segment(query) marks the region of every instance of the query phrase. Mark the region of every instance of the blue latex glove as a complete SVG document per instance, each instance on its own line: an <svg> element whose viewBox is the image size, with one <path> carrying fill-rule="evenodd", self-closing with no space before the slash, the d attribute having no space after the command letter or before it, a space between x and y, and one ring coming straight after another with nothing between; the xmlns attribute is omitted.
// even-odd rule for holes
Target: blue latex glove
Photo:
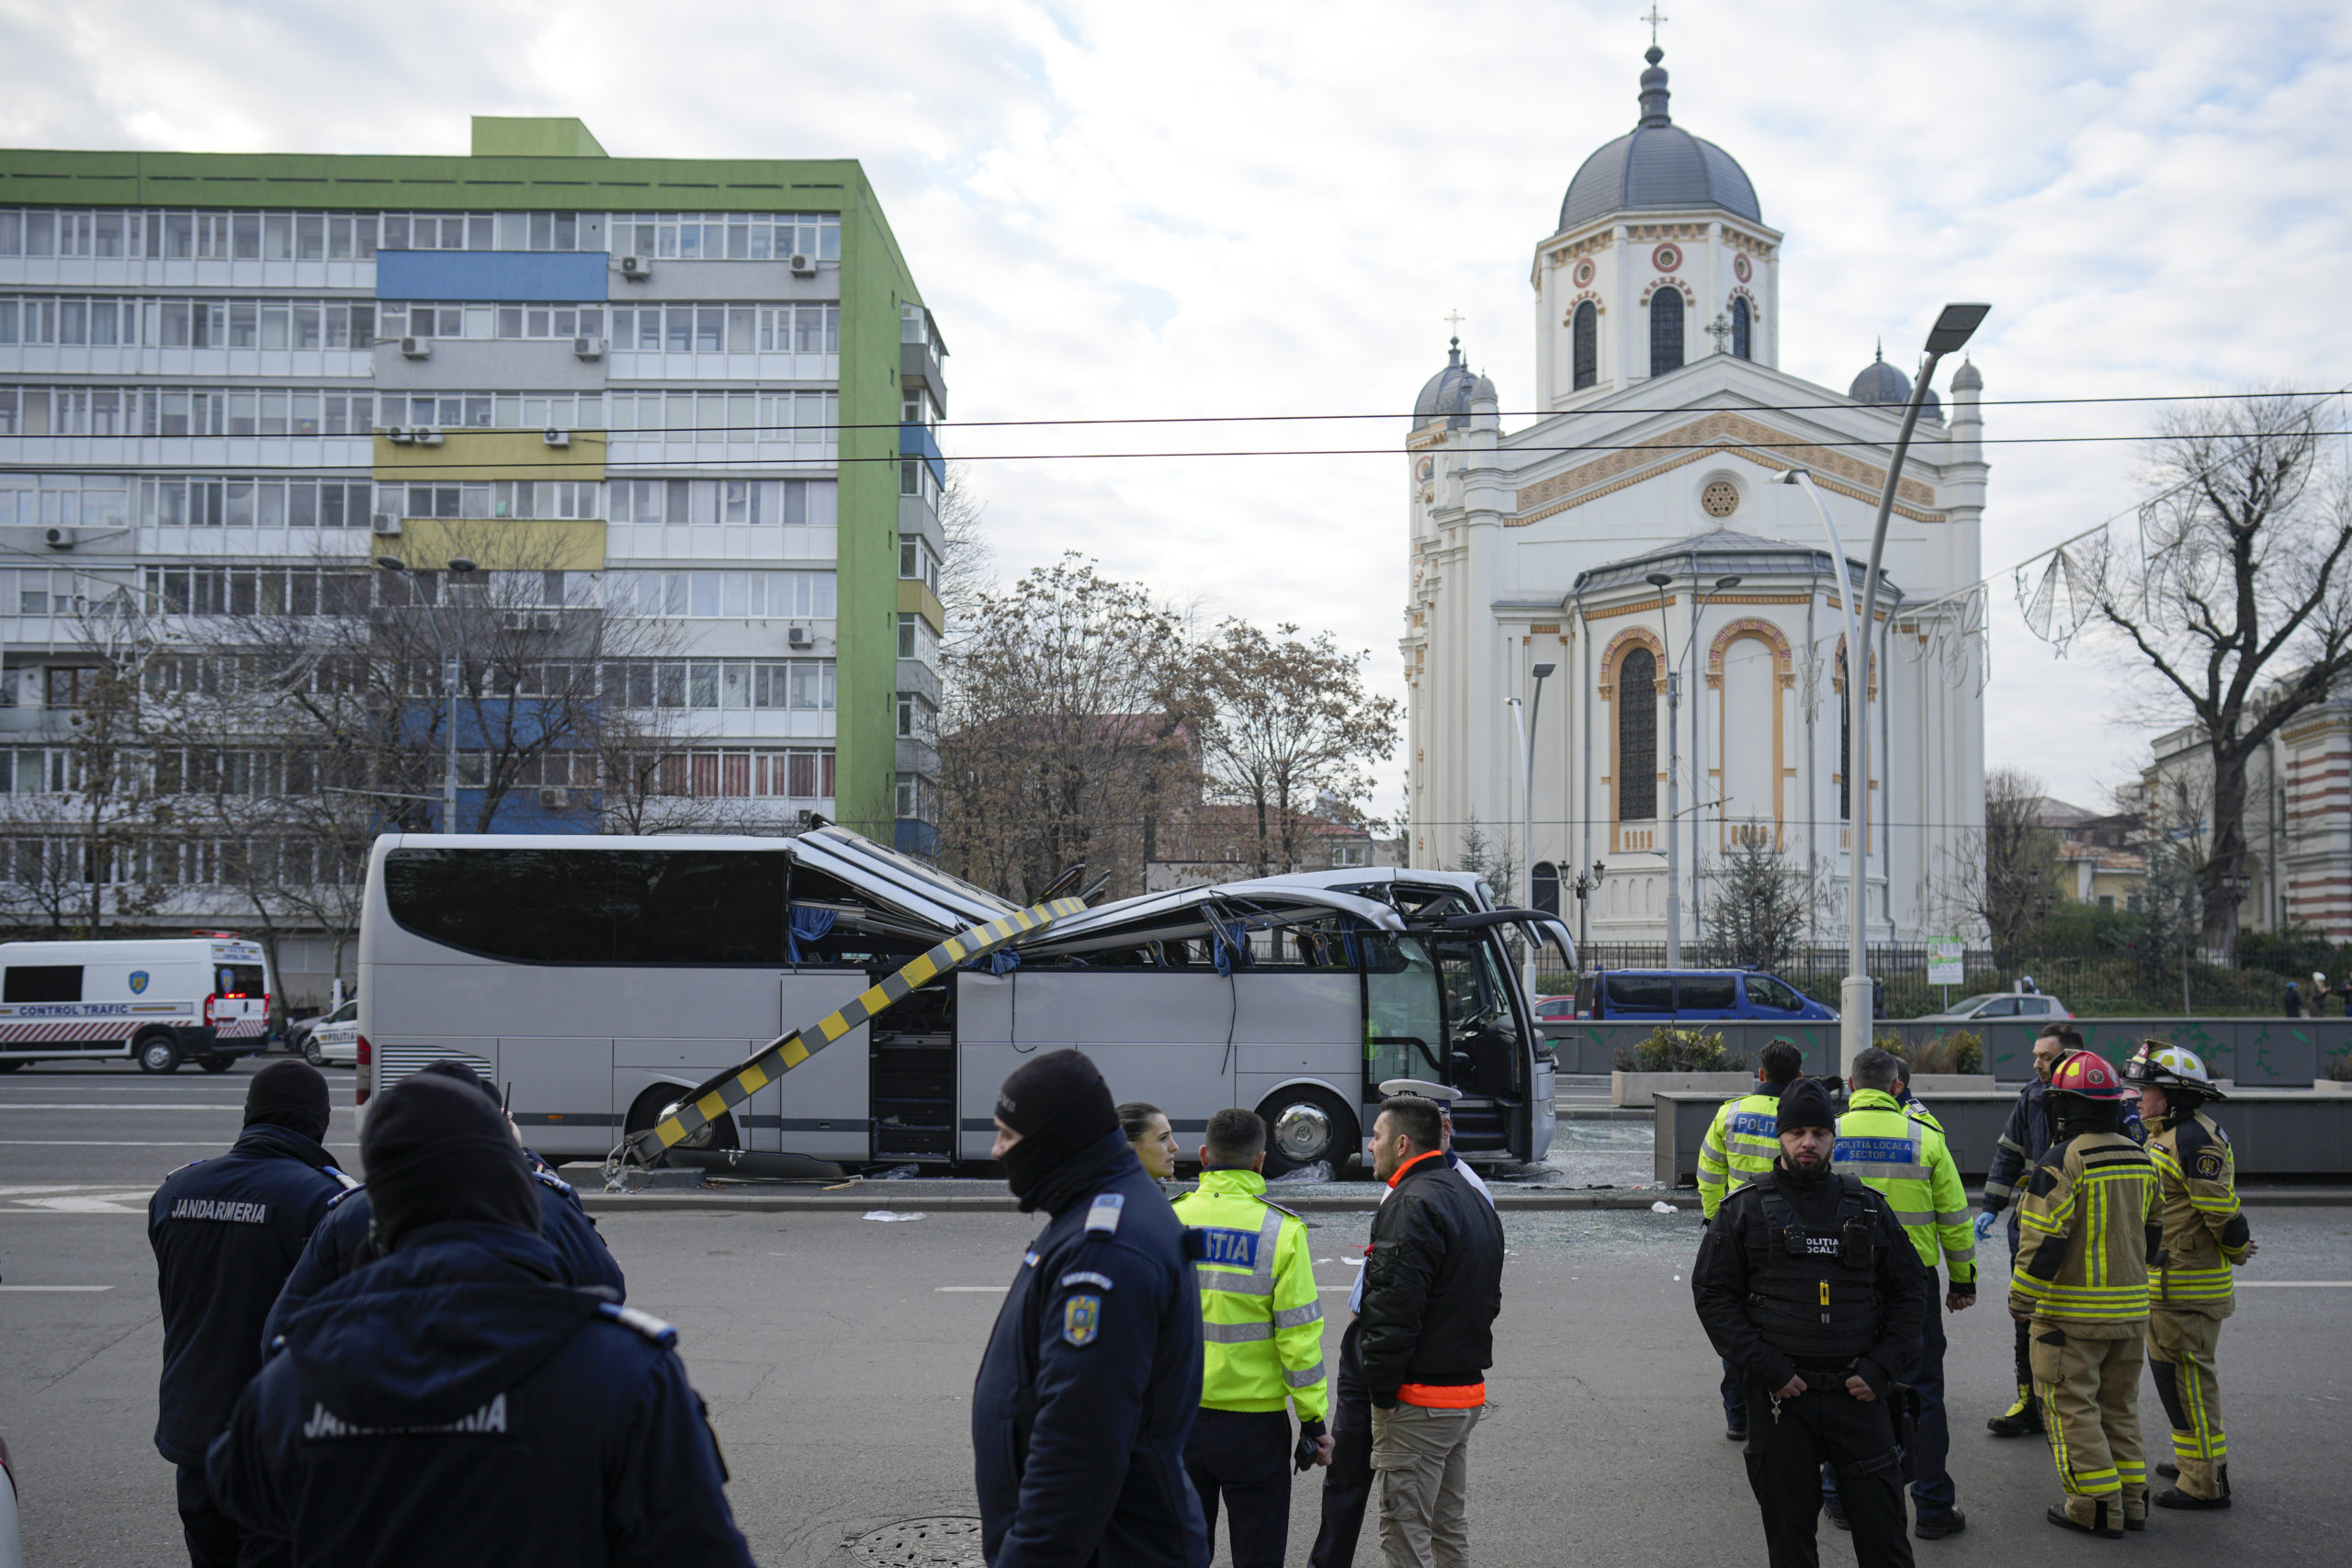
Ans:
<svg viewBox="0 0 2352 1568"><path fill-rule="evenodd" d="M1996 1224L1997 1216L1994 1211L1986 1210L1980 1213L1973 1223L1974 1235L1979 1241L1986 1239L1990 1235Z"/></svg>

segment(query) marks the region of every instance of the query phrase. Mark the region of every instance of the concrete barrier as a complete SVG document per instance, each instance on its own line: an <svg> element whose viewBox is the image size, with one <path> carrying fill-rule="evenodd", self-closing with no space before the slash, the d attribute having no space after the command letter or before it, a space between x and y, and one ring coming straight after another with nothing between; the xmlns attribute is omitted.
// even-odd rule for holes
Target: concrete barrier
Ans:
<svg viewBox="0 0 2352 1568"><path fill-rule="evenodd" d="M2352 1094L2254 1089L2236 1090L2211 1113L2230 1137L2241 1178L2337 1178L2352 1176ZM1942 1125L1964 1179L1980 1182L1991 1163L2002 1128L2017 1099L2014 1091L1922 1095ZM1655 1179L1671 1185L1695 1185L1699 1150L1723 1096L1667 1090L1653 1094Z"/></svg>

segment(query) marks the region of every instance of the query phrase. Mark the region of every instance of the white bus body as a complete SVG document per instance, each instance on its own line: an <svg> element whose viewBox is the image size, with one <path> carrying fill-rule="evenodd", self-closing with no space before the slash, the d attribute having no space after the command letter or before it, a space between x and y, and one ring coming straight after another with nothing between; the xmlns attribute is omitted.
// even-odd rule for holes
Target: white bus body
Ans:
<svg viewBox="0 0 2352 1568"><path fill-rule="evenodd" d="M268 1015L274 986L262 945L241 938L196 938L0 942L0 1071L43 1059L132 1056L150 1072L171 1072L184 1060L195 1060L209 1071L224 1070L234 1057L266 1050Z"/></svg>
<svg viewBox="0 0 2352 1568"><path fill-rule="evenodd" d="M765 1088L711 1128L708 1145L850 1167L986 1160L997 1084L1035 1052L1075 1044L1096 1058L1118 1098L1159 1103L1181 1135L1201 1133L1214 1110L1241 1104L1282 1120L1277 1139L1288 1155L1341 1162L1357 1150L1382 1078L1439 1076L1474 1089L1456 1120L1465 1155L1538 1158L1551 1135L1549 1059L1537 1060L1527 1006L1492 935L1408 931L1408 915L1434 900L1452 911L1484 908L1483 892L1434 874L1398 891L1368 871L1336 887L1289 878L1149 896L1072 916L983 967L942 977ZM360 1100L440 1056L462 1059L504 1089L530 1145L551 1160L595 1160L704 1079L833 1010L948 933L1012 912L1004 901L835 827L793 838L390 835L371 853L359 948ZM1447 1036L1449 999L1478 993L1495 1004L1483 1032Z"/></svg>

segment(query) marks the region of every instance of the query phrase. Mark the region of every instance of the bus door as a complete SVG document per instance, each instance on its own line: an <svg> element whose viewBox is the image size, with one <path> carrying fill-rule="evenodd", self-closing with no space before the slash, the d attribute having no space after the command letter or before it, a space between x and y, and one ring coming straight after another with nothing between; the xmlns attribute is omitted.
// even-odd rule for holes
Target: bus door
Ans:
<svg viewBox="0 0 2352 1568"><path fill-rule="evenodd" d="M1361 1097L1366 1107L1376 1106L1382 1098L1379 1084L1406 1077L1450 1084L1452 1078L1447 1060L1443 1005L1437 965L1427 941L1420 936L1366 933L1356 938L1363 953L1364 1068ZM1369 1113L1360 1119L1368 1132L1372 1119Z"/></svg>
<svg viewBox="0 0 2352 1568"><path fill-rule="evenodd" d="M871 1157L869 1026L862 1024L752 1096L760 1141L752 1146L855 1165ZM780 976L775 1033L808 1027L856 998L872 983L865 967L804 968Z"/></svg>

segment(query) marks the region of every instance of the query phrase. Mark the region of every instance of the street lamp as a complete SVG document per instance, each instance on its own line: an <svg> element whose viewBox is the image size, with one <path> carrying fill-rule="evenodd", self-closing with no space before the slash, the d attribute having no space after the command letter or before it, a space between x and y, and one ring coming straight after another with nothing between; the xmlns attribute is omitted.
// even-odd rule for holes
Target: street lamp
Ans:
<svg viewBox="0 0 2352 1568"><path fill-rule="evenodd" d="M1507 700L1518 720L1524 761L1523 782L1524 837L1522 843L1522 857L1525 866L1526 897L1522 908L1535 908L1533 872L1533 777L1536 727L1539 719L1542 683L1556 671L1556 663L1541 661L1532 666L1532 697L1527 708L1523 711L1516 695ZM1533 992L1534 952L1531 944L1527 977L1530 992Z"/></svg>
<svg viewBox="0 0 2352 1568"><path fill-rule="evenodd" d="M1877 508L1860 604L1857 607L1842 545L1808 469L1792 468L1781 481L1799 488L1812 500L1830 542L1849 626L1848 706L1850 744L1849 787L1850 833L1849 908L1850 960L1841 990L1841 1072L1850 1072L1855 1057L1871 1043L1873 994L1867 970L1866 877L1870 819L1868 811L1869 758L1868 696L1872 665L1869 636L1873 621L1885 536L1901 471L1924 400L1939 359L1965 345L1992 307L1983 303L1952 303L1945 305L1926 342L1926 358L1906 407Z"/></svg>
<svg viewBox="0 0 2352 1568"><path fill-rule="evenodd" d="M1661 619L1661 652L1665 652L1668 727L1668 764L1667 770L1667 805L1664 818L1668 867L1666 899L1666 965L1668 969L1680 967L1679 943L1679 838L1675 829L1679 809L1678 767L1679 674L1670 656L1670 633L1666 590L1673 581L1670 573L1661 570L1646 574L1645 581L1659 591L1659 612Z"/></svg>
<svg viewBox="0 0 2352 1568"><path fill-rule="evenodd" d="M457 660L451 654L438 625L437 605L426 604L426 621L441 657L447 708L445 770L442 832L457 832L457 716L460 672ZM382 554L375 558L377 568L408 580L413 599L415 574L401 558ZM455 556L447 562L447 571L457 575L469 574L478 570L476 561Z"/></svg>
<svg viewBox="0 0 2352 1568"><path fill-rule="evenodd" d="M1694 803L1691 826L1694 902L1700 899L1703 882L1703 842L1701 826L1703 816L1703 751L1702 738L1704 712L1702 689L1694 686L1701 699L1694 708L1694 793L1702 797ZM1737 587L1743 580L1738 574L1721 575L1709 589L1694 593L1694 604L1682 665L1695 675L1695 641L1703 610L1711 598ZM1702 904L1702 941L1703 953L1703 908Z"/></svg>

